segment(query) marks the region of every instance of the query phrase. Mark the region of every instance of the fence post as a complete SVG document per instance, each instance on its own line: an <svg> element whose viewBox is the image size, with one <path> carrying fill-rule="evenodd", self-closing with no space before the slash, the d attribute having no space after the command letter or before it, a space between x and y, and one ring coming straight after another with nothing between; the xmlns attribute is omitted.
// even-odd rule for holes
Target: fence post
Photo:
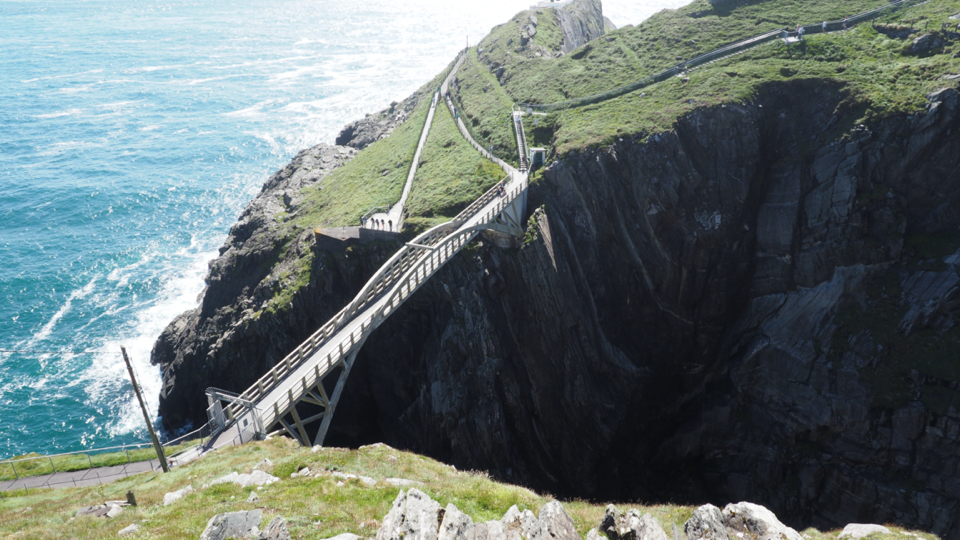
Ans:
<svg viewBox="0 0 960 540"><path fill-rule="evenodd" d="M52 460L52 457L49 458L51 464L52 470L53 468L53 473L55 473L57 472L54 464Z"/></svg>
<svg viewBox="0 0 960 540"><path fill-rule="evenodd" d="M89 462L91 470L93 467L92 462L92 458L91 458L90 454L87 454L88 458L88 462Z"/></svg>
<svg viewBox="0 0 960 540"><path fill-rule="evenodd" d="M18 473L16 470L15 465L12 461L11 463L11 467L12 465L15 475L15 476L18 481L19 477Z"/></svg>

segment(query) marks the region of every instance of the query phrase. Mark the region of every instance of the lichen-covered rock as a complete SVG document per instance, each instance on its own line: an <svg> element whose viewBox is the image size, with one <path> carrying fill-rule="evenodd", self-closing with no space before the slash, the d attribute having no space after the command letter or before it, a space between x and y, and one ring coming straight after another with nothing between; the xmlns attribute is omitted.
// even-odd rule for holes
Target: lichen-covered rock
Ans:
<svg viewBox="0 0 960 540"><path fill-rule="evenodd" d="M163 506L167 506L179 500L185 496L193 492L194 490L192 486L188 486L176 491L167 493L165 494L162 502Z"/></svg>
<svg viewBox="0 0 960 540"><path fill-rule="evenodd" d="M291 540L291 535L287 527L286 520L279 516L272 519L264 530L258 535L257 540Z"/></svg>
<svg viewBox="0 0 960 540"><path fill-rule="evenodd" d="M118 536L126 536L137 533L142 527L138 524L134 523L118 531Z"/></svg>
<svg viewBox="0 0 960 540"><path fill-rule="evenodd" d="M928 33L915 38L912 43L910 49L910 54L922 54L937 49L942 48L947 42L939 33Z"/></svg>
<svg viewBox="0 0 960 540"><path fill-rule="evenodd" d="M438 534L438 527L443 517L443 511L438 503L415 487L406 492L401 491L393 503L390 511L383 519L381 526L377 533L376 540L437 540Z"/></svg>
<svg viewBox="0 0 960 540"><path fill-rule="evenodd" d="M257 510L226 513L216 515L209 520L206 527L200 536L200 540L226 540L230 538L251 538L257 536L259 526L262 520L262 510Z"/></svg>
<svg viewBox="0 0 960 540"><path fill-rule="evenodd" d="M803 540L802 536L795 530L785 525L769 510L762 506L747 502L742 502L735 504L729 504L723 508L722 514L727 532L730 537L739 540Z"/></svg>
<svg viewBox="0 0 960 540"><path fill-rule="evenodd" d="M458 509L452 504L448 504L443 513L443 519L439 527L438 540L465 540L468 536L468 531L473 528L473 522L471 518Z"/></svg>
<svg viewBox="0 0 960 540"><path fill-rule="evenodd" d="M849 538L852 540L858 540L874 533L886 534L890 534L891 532L887 527L876 524L868 524L850 523L844 527L844 528L838 536L838 538Z"/></svg>
<svg viewBox="0 0 960 540"><path fill-rule="evenodd" d="M545 505L540 509L538 519L544 540L581 540L574 523L572 519L566 512L562 505L557 501L551 501Z"/></svg>
<svg viewBox="0 0 960 540"><path fill-rule="evenodd" d="M729 540L724 520L724 516L720 509L712 505L708 504L699 507L695 509L692 516L684 525L684 534L688 540Z"/></svg>

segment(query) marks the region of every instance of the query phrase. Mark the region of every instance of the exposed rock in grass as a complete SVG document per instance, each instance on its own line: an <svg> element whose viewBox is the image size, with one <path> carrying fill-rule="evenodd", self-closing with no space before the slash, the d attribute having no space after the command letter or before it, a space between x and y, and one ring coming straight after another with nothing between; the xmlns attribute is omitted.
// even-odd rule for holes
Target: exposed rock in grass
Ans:
<svg viewBox="0 0 960 540"><path fill-rule="evenodd" d="M287 527L286 521L281 517L274 517L264 530L258 535L258 540L291 540L291 535Z"/></svg>
<svg viewBox="0 0 960 540"><path fill-rule="evenodd" d="M687 540L729 540L722 511L715 506L708 504L699 507L693 512L693 516L684 524L684 530Z"/></svg>
<svg viewBox="0 0 960 540"><path fill-rule="evenodd" d="M399 487L407 487L417 485L422 485L422 482L407 479L399 478L386 478L385 481L389 484Z"/></svg>
<svg viewBox="0 0 960 540"><path fill-rule="evenodd" d="M134 534L140 530L141 526L138 524L134 523L118 531L118 536L125 536L129 535Z"/></svg>
<svg viewBox="0 0 960 540"><path fill-rule="evenodd" d="M406 492L401 490L393 503L390 511L384 518L375 540L436 540L438 533L438 526L443 516L443 511L438 503L422 492L414 488Z"/></svg>
<svg viewBox="0 0 960 540"><path fill-rule="evenodd" d="M641 516L636 509L631 509L624 515L620 515L613 505L609 505L598 528L605 533L610 540L667 540L667 535L657 520L648 513Z"/></svg>
<svg viewBox="0 0 960 540"><path fill-rule="evenodd" d="M249 474L240 474L235 471L211 482L210 485L234 482L242 487L270 485L280 479L260 470L255 470Z"/></svg>
<svg viewBox="0 0 960 540"><path fill-rule="evenodd" d="M845 538L849 538L852 540L858 540L874 533L886 534L890 534L891 532L887 527L876 524L866 524L852 523L845 526L841 533L838 535L838 539Z"/></svg>
<svg viewBox="0 0 960 540"><path fill-rule="evenodd" d="M781 523L774 513L762 506L747 502L742 502L735 504L729 504L723 509L722 514L729 537L741 540L803 540L800 534L793 529Z"/></svg>
<svg viewBox="0 0 960 540"><path fill-rule="evenodd" d="M262 520L262 510L257 509L250 511L244 511L219 514L211 518L201 535L199 540L226 540L230 538L253 538L259 533L258 528Z"/></svg>
<svg viewBox="0 0 960 540"><path fill-rule="evenodd" d="M909 50L911 54L922 54L944 47L948 42L938 33L928 33L915 38L912 43Z"/></svg>
<svg viewBox="0 0 960 540"><path fill-rule="evenodd" d="M174 503L187 496L188 494L193 493L193 486L189 486L169 493L163 496L163 505L168 506Z"/></svg>
<svg viewBox="0 0 960 540"><path fill-rule="evenodd" d="M111 501L106 503L82 508L76 512L76 516L83 516L109 518L113 518L121 514L125 505L115 501Z"/></svg>

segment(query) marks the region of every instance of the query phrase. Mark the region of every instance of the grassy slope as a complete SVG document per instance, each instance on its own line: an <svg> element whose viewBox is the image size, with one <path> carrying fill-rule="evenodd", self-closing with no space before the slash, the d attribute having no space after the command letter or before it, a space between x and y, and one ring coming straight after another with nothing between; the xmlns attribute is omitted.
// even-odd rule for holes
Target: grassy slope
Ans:
<svg viewBox="0 0 960 540"><path fill-rule="evenodd" d="M117 531L135 522L143 528L135 538L197 538L210 518L219 513L262 508L264 513L263 527L276 514L285 518L294 538L321 539L348 531L366 537L373 536L400 489L384 482L384 478L402 478L424 482L419 488L443 505L452 503L476 520L499 519L511 505L536 511L551 498L520 487L494 482L482 473L462 472L430 459L384 447L357 450L327 449L314 453L284 438L225 449L166 474L143 474L99 487L41 491L0 498L0 537L42 539L87 539L115 537ZM266 457L274 463L271 473L282 480L258 491L259 503L245 502L253 488L241 488L233 484L222 484L202 489L203 485L232 471L246 473ZM133 490L140 506L127 509L116 519L72 518L79 508L112 500L122 500L127 490ZM604 505L576 501L564 504L582 535L597 525L604 512ZM327 474L320 477L289 478L291 473L305 466L315 473L327 469L370 476L380 481L371 488L355 479L338 486L338 479ZM691 508L665 505L645 508L669 528L670 523L681 525L690 516ZM197 491L174 505L162 506L163 494L191 485Z"/></svg>
<svg viewBox="0 0 960 540"><path fill-rule="evenodd" d="M924 103L923 93L944 84L936 81L941 74L960 70L960 62L949 53L922 58L901 54L905 41L888 38L864 24L847 33L809 36L805 45L788 47L778 41L693 71L687 84L676 78L600 104L555 113L543 120L545 127L537 136L536 144L552 143L558 154L609 143L615 136L645 135L668 129L677 117L701 106L750 99L762 84L792 78L834 79L846 84L853 98L866 106L866 122L875 116L913 112ZM869 0L846 2L802 2L794 0L773 0L745 5L726 11L714 11L705 0L698 0L684 9L663 11L638 26L621 29L560 59L528 58L516 53L516 43L507 48L505 39L513 30L500 27L481 42L486 61L505 66L504 100L547 102L588 95L626 84L675 64L678 56L687 58L733 41L779 27L837 18L886 3ZM918 27L937 28L960 8L957 0L938 0L933 3L904 10L881 19L890 22L916 22ZM476 99L475 93L463 92L460 97L467 116L487 113L489 105ZM491 139L511 136L509 126L497 126L501 132L490 135ZM518 16L506 26L524 19Z"/></svg>
<svg viewBox="0 0 960 540"><path fill-rule="evenodd" d="M423 152L417 174L405 208L405 228L424 229L452 218L504 176L500 168L480 155L460 134L447 108L441 105L436 112L433 125Z"/></svg>
<svg viewBox="0 0 960 540"><path fill-rule="evenodd" d="M274 313L286 309L297 292L309 283L315 254L312 250L296 246L296 239L304 233L317 227L359 226L361 216L373 207L392 205L400 199L409 168L428 112L432 94L452 67L452 61L448 68L416 92L419 102L410 116L387 137L372 144L350 161L317 184L303 189L304 198L293 215L277 215L284 244L278 259L288 259L288 249L298 249L295 260L276 275L273 294L264 311Z"/></svg>
<svg viewBox="0 0 960 540"><path fill-rule="evenodd" d="M460 471L428 458L386 447L369 447L358 450L330 448L314 453L285 438L224 449L166 474L142 474L103 486L32 492L28 495L8 495L0 500L0 537L9 538L52 539L87 539L114 538L119 530L135 522L143 528L131 538L150 539L197 538L214 514L259 508L263 510L262 528L276 515L285 518L294 539L322 539L346 532L372 538L400 489L384 482L383 478L403 478L422 482L420 489L444 506L451 503L477 521L498 520L512 504L535 512L552 497L516 486L495 482L483 473ZM203 485L232 471L247 473L266 457L274 463L269 471L281 480L259 490L224 483L203 489ZM110 519L81 517L73 519L77 509L109 500L123 500L128 489L134 491L140 506L127 508L118 518ZM563 503L582 537L601 520L606 504L571 501ZM694 508L671 505L642 506L630 504L654 515L669 533L675 524L680 531ZM357 480L342 481L326 473L326 469L374 477L379 483L369 487ZM190 485L197 491L169 506L162 506L163 495ZM835 540L838 532L824 533L810 529L803 532L813 540ZM305 466L313 473L324 471L323 476L290 478L290 474ZM894 535L872 535L869 540L898 540L902 529L893 526ZM260 500L254 504L245 502L251 491L257 491ZM933 535L919 533L920 540L937 540ZM624 512L629 506L617 505Z"/></svg>
<svg viewBox="0 0 960 540"><path fill-rule="evenodd" d="M678 58L687 59L718 47L750 36L785 27L793 28L798 23L814 23L827 19L834 20L885 4L886 0L860 0L830 1L780 0L750 3L731 9L712 8L706 0L697 0L684 8L662 11L636 27L626 27L587 45L558 60L536 58L528 59L514 53L507 59L505 53L519 45L492 47L500 54L490 53L493 60L509 66L508 70L524 72L524 76L510 78L504 89L517 101L546 103L594 94L629 83L677 64Z"/></svg>
<svg viewBox="0 0 960 540"><path fill-rule="evenodd" d="M458 104L468 104L461 115L472 135L479 143L487 147L493 146L493 154L510 163L517 163L517 148L510 117L513 101L502 88L496 78L478 58L476 48L472 48L468 53L468 57L458 72L457 78L460 82L459 86L452 91Z"/></svg>

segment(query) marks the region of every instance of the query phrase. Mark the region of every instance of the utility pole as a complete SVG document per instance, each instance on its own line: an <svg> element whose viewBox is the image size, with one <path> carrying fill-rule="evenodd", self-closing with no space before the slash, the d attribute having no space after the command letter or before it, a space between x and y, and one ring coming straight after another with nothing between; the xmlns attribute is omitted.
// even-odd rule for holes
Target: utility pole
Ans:
<svg viewBox="0 0 960 540"><path fill-rule="evenodd" d="M157 437L152 424L139 386L125 348L121 346L122 355L124 360L137 397L151 438L154 447L162 468L163 472L169 472L169 467L167 463L163 449Z"/></svg>

